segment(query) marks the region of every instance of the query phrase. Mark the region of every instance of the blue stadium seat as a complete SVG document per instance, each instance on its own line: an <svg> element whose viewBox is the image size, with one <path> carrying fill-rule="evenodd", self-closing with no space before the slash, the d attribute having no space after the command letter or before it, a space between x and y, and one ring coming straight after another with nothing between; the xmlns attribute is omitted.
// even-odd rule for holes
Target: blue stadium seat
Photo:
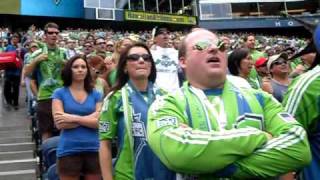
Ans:
<svg viewBox="0 0 320 180"><path fill-rule="evenodd" d="M52 165L56 163L56 151L58 144L59 140L59 136L54 136L56 137L52 137L44 141L41 146L42 155L45 167L45 169L47 169L52 166Z"/></svg>
<svg viewBox="0 0 320 180"><path fill-rule="evenodd" d="M50 166L47 172L47 176L48 180L59 180L59 176L58 176L56 164L54 164Z"/></svg>

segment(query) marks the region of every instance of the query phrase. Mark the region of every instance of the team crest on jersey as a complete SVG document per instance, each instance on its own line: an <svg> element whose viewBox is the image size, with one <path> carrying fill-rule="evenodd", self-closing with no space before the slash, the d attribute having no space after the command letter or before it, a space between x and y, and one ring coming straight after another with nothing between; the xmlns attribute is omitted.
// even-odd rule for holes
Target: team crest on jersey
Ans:
<svg viewBox="0 0 320 180"><path fill-rule="evenodd" d="M144 138L146 135L146 129L144 124L141 120L141 113L134 113L133 115L132 132L132 133L134 137L139 137Z"/></svg>
<svg viewBox="0 0 320 180"><path fill-rule="evenodd" d="M294 122L295 120L295 119L291 114L284 112L280 113L278 113L278 116L283 120L287 122Z"/></svg>
<svg viewBox="0 0 320 180"><path fill-rule="evenodd" d="M99 131L102 132L106 132L110 131L110 122L99 122Z"/></svg>

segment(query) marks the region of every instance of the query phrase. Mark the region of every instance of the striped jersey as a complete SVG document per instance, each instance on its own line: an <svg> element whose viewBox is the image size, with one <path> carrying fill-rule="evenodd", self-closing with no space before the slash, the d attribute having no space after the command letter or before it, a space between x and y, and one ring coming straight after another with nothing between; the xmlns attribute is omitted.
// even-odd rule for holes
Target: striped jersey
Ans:
<svg viewBox="0 0 320 180"><path fill-rule="evenodd" d="M289 114L284 111L280 103L270 95L262 91L253 89L235 87L227 81L221 91L221 93L212 94L193 87L186 83L179 91L157 99L151 106L149 110L148 117L147 137L149 145L164 164L170 169L180 173L186 177L193 177L193 179L214 179L220 177L249 179L247 178L267 178L277 176L284 173L297 170L310 162L310 154L309 145L307 140L306 133L299 123ZM268 140L267 133L271 134L273 138Z"/></svg>

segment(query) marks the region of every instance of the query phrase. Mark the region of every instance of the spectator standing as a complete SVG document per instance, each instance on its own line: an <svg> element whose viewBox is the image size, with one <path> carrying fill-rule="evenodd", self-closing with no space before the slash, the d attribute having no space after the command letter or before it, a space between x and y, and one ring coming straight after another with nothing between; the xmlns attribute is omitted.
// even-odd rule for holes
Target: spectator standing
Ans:
<svg viewBox="0 0 320 180"><path fill-rule="evenodd" d="M30 62L26 65L25 72L27 75L31 75L32 73L37 72L38 87L37 102L37 117L39 124L39 130L41 134L43 141L58 132L55 130L52 113L52 101L51 97L54 90L62 86L61 72L65 62L66 58L65 53L63 49L58 47L57 44L59 32L59 26L55 23L50 23L46 24L44 28L45 34L44 33L45 44L43 44L41 48L33 53L30 58Z"/></svg>
<svg viewBox="0 0 320 180"><path fill-rule="evenodd" d="M52 96L52 111L57 128L61 130L57 151L58 163L57 161L58 172L60 180L76 180L80 179L80 175L85 177L83 179L97 180L101 180L98 152L99 147L98 128L98 118L101 107L102 94L93 89L89 67L87 61L78 56L73 56L66 64L62 72L63 85L64 87L56 89Z"/></svg>
<svg viewBox="0 0 320 180"><path fill-rule="evenodd" d="M173 48L169 48L170 33L167 28L163 27L156 27L154 31L154 41L155 43L151 49L151 52L153 57L155 61L157 73L158 75L156 80L156 84L161 88L162 88L168 92L173 91L179 88L179 84L178 71L179 67L178 56L178 51Z"/></svg>
<svg viewBox="0 0 320 180"><path fill-rule="evenodd" d="M3 93L4 91L4 96L8 109L11 105L16 110L18 110L19 106L19 99L20 81L22 70L22 64L20 67L10 68L6 69L4 75L4 88ZM21 47L20 40L20 36L18 33L14 33L11 38L11 44L10 44L6 47L5 52L9 52L14 51L17 55L21 62L22 61L25 53L25 50Z"/></svg>
<svg viewBox="0 0 320 180"><path fill-rule="evenodd" d="M310 153L308 141L304 130L294 118L284 111L280 103L274 100L270 94L250 88L244 89L232 85L226 80L227 64L226 52L219 49L218 37L210 31L199 29L186 36L182 43L179 53L181 67L185 70L187 81L180 90L168 95L156 99L149 109L148 118L147 137L149 145L155 153L169 169L182 173L182 177L201 179L217 177L226 177L242 179L249 179L254 178L265 179L298 169L310 163Z"/></svg>
<svg viewBox="0 0 320 180"><path fill-rule="evenodd" d="M287 90L291 80L289 78L290 69L289 67L287 54L283 53L279 54L277 54L272 56L268 58L267 67L270 73L271 77L271 81L270 81L272 89L271 89L269 93L270 93L280 102L282 102L283 96L284 94Z"/></svg>
<svg viewBox="0 0 320 180"><path fill-rule="evenodd" d="M117 70L118 74L116 84L113 88L110 95L108 95L104 102L102 111L99 122L100 140L100 161L104 179L113 180L112 173L114 171L114 179L139 180L145 179L164 180L172 180L176 179L175 174L167 169L154 154L148 145L146 137L147 117L147 112L150 105L158 96L164 93L161 89L157 88L154 84L156 77L156 71L154 62L151 54L147 46L143 44L135 44L130 47L124 53L120 55L120 59ZM119 145L119 151L112 171L111 140L116 137Z"/></svg>

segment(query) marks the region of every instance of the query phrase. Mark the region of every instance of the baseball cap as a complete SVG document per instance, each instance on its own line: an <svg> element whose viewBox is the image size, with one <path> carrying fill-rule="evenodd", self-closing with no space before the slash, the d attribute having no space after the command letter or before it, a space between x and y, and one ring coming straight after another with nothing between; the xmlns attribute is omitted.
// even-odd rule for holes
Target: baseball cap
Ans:
<svg viewBox="0 0 320 180"><path fill-rule="evenodd" d="M160 26L158 26L154 27L152 31L153 37L155 37L166 32L169 32L168 28L162 25Z"/></svg>
<svg viewBox="0 0 320 180"><path fill-rule="evenodd" d="M288 60L288 55L285 53L279 53L281 54L277 54L269 57L268 59L267 66L268 70L270 70L271 66L277 59L282 58L286 60Z"/></svg>
<svg viewBox="0 0 320 180"><path fill-rule="evenodd" d="M255 63L255 68L258 68L265 64L266 64L267 60L267 58L263 57L261 57L257 59Z"/></svg>

